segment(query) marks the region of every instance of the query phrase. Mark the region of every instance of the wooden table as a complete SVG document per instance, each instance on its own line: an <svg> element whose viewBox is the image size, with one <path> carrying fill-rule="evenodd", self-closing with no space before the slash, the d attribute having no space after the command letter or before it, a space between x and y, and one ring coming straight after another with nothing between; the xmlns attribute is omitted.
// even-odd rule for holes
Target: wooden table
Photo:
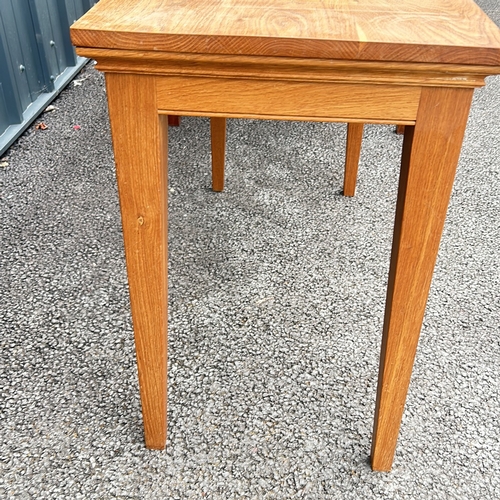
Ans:
<svg viewBox="0 0 500 500"><path fill-rule="evenodd" d="M102 0L72 27L72 39L80 55L96 59L100 70L105 72L118 182L135 337L146 445L151 448L165 448L167 417L167 114L200 116L379 123L406 125L383 334L371 456L373 469L386 471L391 468L425 307L474 88L484 85L485 76L500 73L500 31L471 0Z"/></svg>

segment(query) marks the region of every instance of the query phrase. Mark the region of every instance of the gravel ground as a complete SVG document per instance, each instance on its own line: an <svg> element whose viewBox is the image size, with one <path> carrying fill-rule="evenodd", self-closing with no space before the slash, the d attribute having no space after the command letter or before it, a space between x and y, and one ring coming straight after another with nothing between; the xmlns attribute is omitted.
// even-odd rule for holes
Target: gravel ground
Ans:
<svg viewBox="0 0 500 500"><path fill-rule="evenodd" d="M388 125L366 128L356 197L348 199L341 195L346 126L333 124L230 120L228 127L227 186L220 195L210 191L209 125L206 119L184 117L181 128L170 128L169 436L166 451L147 451L144 446L121 228L103 78L90 64L54 103L57 109L39 117L49 127L42 131L31 127L1 160L0 175L0 419L0 498L143 499L268 499L500 499L500 271L500 134L500 77L490 78L487 87L476 92L435 274L393 469L389 474L371 472L368 461L401 140ZM482 2L494 19L500 20L500 9L491 0Z"/></svg>

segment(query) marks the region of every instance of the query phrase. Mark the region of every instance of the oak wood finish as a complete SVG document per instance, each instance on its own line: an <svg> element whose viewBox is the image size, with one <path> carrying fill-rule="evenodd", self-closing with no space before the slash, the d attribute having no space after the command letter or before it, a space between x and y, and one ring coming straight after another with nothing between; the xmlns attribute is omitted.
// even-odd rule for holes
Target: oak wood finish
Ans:
<svg viewBox="0 0 500 500"><path fill-rule="evenodd" d="M211 133L212 165L212 189L217 192L223 191L224 187L225 165L226 130L226 118L220 117L213 117L210 119Z"/></svg>
<svg viewBox="0 0 500 500"><path fill-rule="evenodd" d="M160 0L102 0L72 27L72 39L75 46L134 50L138 48L163 52L182 52L204 54L232 54L379 61L401 61L445 63L500 65L500 35L498 29L472 0L374 0L369 2L356 0L307 0L186 0L175 2Z"/></svg>
<svg viewBox="0 0 500 500"><path fill-rule="evenodd" d="M343 117L356 118L360 120L392 123L396 120L402 120L406 123L413 123L416 116L421 89L417 87L379 85L375 94L372 86L365 84L335 84L318 82L313 86L305 82L273 81L262 81L251 79L228 79L181 76L173 76L157 80L157 101L158 109L167 114L209 114L216 109L226 117L241 117L258 116L264 118L303 120L314 119L344 121Z"/></svg>
<svg viewBox="0 0 500 500"><path fill-rule="evenodd" d="M150 448L164 448L166 439L167 383L167 157L167 136L168 124L166 116L158 116L155 99L155 79L148 76L117 74L106 74L106 82L124 238L129 286L146 444ZM141 112L136 112L139 104Z"/></svg>
<svg viewBox="0 0 500 500"><path fill-rule="evenodd" d="M399 429L433 271L466 125L473 91L466 89L423 89L416 125L407 127L405 132L399 188L385 313L372 447L372 465L374 469L387 471L391 468L397 437L393 429Z"/></svg>
<svg viewBox="0 0 500 500"><path fill-rule="evenodd" d="M168 115L168 125L171 126L180 126L181 121L181 117L177 115Z"/></svg>
<svg viewBox="0 0 500 500"><path fill-rule="evenodd" d="M374 62L370 61L296 58L208 54L191 54L187 53L108 49L85 47L77 47L77 54L97 60L97 69L105 72L116 71L144 74L185 75L209 77L244 78L264 80L346 83L366 83L395 84L419 86L474 87L484 86L484 77L492 74L492 67L485 65L441 64L394 62Z"/></svg>
<svg viewBox="0 0 500 500"><path fill-rule="evenodd" d="M72 27L72 38L79 54L97 59L97 67L107 73L108 96L116 161L147 447L163 448L166 437L167 218L166 191L166 115L211 116L215 142L213 146L220 175L213 188L223 188L223 142L225 117L267 118L348 122L359 135L362 123L388 123L406 126L384 326L371 456L373 470L390 470L437 252L473 89L483 85L486 76L500 73L500 31L471 0L307 0L102 0Z"/></svg>
<svg viewBox="0 0 500 500"><path fill-rule="evenodd" d="M356 183L361 149L364 124L362 123L348 123L345 166L343 194L346 196L351 197L355 195Z"/></svg>

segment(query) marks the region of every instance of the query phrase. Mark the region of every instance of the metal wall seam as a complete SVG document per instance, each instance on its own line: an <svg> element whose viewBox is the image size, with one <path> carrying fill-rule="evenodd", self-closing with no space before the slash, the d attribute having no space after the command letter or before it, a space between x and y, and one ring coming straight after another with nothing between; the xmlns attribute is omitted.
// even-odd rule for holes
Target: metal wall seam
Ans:
<svg viewBox="0 0 500 500"><path fill-rule="evenodd" d="M0 156L4 153L15 140L61 91L81 69L87 60L76 55L70 40L69 26L95 4L98 0L0 0Z"/></svg>

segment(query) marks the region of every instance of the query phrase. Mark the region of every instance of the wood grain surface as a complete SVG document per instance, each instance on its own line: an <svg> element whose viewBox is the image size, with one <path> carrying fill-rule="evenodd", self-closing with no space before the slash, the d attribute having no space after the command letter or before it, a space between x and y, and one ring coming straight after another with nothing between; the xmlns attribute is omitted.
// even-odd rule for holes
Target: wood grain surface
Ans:
<svg viewBox="0 0 500 500"><path fill-rule="evenodd" d="M415 87L377 85L375 90L373 86L361 84L354 85L342 84L290 82L213 78L183 77L157 77L157 106L161 113L186 115L215 116L215 112L227 117L241 117L250 116L271 119L295 119L302 120L315 119L345 121L346 117L372 122L382 122L393 123L414 121L418 110L421 88Z"/></svg>
<svg viewBox="0 0 500 500"><path fill-rule="evenodd" d="M97 61L96 69L106 72L118 72L143 74L196 76L226 78L243 78L265 80L290 80L316 82L391 84L419 86L469 87L474 88L484 86L485 77L495 74L500 74L500 65L496 66L432 63L364 61L324 59L291 58L285 57L236 55L206 54L193 54L173 52L163 52L77 47L77 54Z"/></svg>
<svg viewBox="0 0 500 500"><path fill-rule="evenodd" d="M364 123L349 123L348 125L346 151L343 191L344 196L351 197L355 195L356 183L362 143L362 139L364 127Z"/></svg>
<svg viewBox="0 0 500 500"><path fill-rule="evenodd" d="M222 117L213 117L210 119L211 135L212 170L212 187L213 191L220 192L224 190L225 162L226 136L226 118Z"/></svg>
<svg viewBox="0 0 500 500"><path fill-rule="evenodd" d="M168 116L157 116L155 97L155 79L150 76L106 74L106 83L118 185L135 342L146 446L150 448L165 448L167 425L167 262L167 140Z"/></svg>
<svg viewBox="0 0 500 500"><path fill-rule="evenodd" d="M149 448L164 448L166 439L167 371L167 115L203 115L212 117L215 191L224 188L225 117L342 121L351 122L346 174L346 195L354 192L363 122L406 124L383 335L371 458L373 470L387 470L391 468L424 312L474 86L482 86L485 75L500 73L500 31L472 0L102 0L70 29L79 54L95 58L106 76L131 299L146 443Z"/></svg>
<svg viewBox="0 0 500 500"><path fill-rule="evenodd" d="M101 0L98 4L72 26L72 38L74 46L215 54L237 54L389 61L401 61L496 65L500 64L500 31L472 0L186 0Z"/></svg>
<svg viewBox="0 0 500 500"><path fill-rule="evenodd" d="M403 150L385 314L372 445L372 469L386 471L391 468L424 313L440 241L473 93L473 89L424 88L415 126L406 127Z"/></svg>

